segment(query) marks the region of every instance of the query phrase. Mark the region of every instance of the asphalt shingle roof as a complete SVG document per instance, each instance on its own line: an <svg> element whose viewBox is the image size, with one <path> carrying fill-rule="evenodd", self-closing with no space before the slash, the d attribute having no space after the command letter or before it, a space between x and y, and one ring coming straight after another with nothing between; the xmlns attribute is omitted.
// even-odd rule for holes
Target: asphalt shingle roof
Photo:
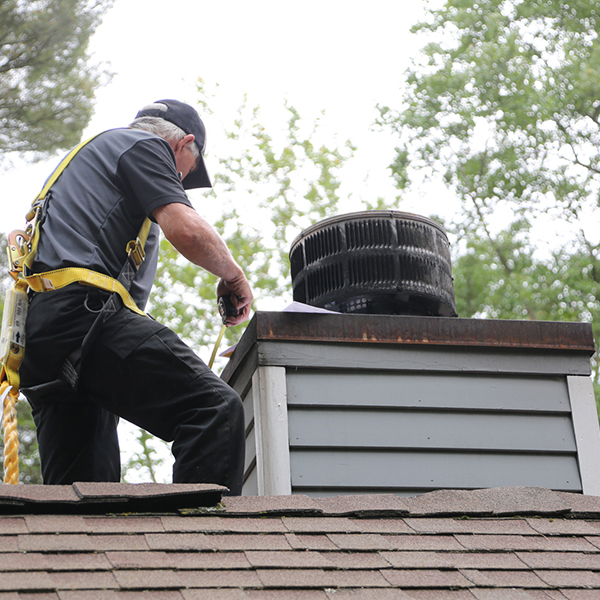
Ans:
<svg viewBox="0 0 600 600"><path fill-rule="evenodd" d="M135 485L88 483L69 486L0 486L0 600L198 600L236 600L258 598L274 600L446 600L590 600L600 598L600 497L556 492L538 488L501 488L471 491L440 491L409 498L388 495L312 498L301 496L253 497L222 497L223 487L207 485Z"/></svg>

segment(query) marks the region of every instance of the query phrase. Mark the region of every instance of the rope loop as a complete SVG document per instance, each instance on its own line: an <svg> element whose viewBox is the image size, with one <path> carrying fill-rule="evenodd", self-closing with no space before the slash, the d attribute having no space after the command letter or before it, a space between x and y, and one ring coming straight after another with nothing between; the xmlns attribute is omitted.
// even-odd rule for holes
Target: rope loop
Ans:
<svg viewBox="0 0 600 600"><path fill-rule="evenodd" d="M3 405L4 452L4 484L18 484L19 472L19 458L18 456L19 444L17 428L17 417L16 404L19 392L7 381L3 381L0 385L0 398L4 398Z"/></svg>

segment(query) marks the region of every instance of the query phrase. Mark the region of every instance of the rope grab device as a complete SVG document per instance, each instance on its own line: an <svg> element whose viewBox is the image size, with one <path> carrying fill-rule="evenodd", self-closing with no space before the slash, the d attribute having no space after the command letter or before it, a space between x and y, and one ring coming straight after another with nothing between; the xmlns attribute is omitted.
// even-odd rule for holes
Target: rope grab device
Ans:
<svg viewBox="0 0 600 600"><path fill-rule="evenodd" d="M146 218L136 239L129 242L126 247L127 259L118 279L84 268L72 267L35 274L31 269L39 242L40 229L50 189L78 151L97 136L95 136L81 143L68 153L48 179L26 216L25 229L11 232L8 236L9 273L15 281L14 285L6 292L0 337L0 399L3 409L2 425L4 430L4 484L17 484L19 476L17 417L16 406L19 397L20 381L19 370L25 354L25 325L29 300L28 291L43 292L62 288L76 282L98 288L113 293L106 305L115 306L114 295L118 295L125 306L139 314L146 316L137 306L128 291L135 274L145 258L144 248L151 226L151 220Z"/></svg>

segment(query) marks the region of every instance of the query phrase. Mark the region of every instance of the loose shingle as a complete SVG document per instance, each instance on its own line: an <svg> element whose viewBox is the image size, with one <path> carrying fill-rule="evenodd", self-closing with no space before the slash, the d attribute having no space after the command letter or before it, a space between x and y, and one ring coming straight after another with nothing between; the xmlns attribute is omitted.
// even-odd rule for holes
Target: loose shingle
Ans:
<svg viewBox="0 0 600 600"><path fill-rule="evenodd" d="M207 507L216 505L227 490L224 486L209 484L132 484L105 482L75 482L72 487L83 505L98 504L109 504L123 505L122 510L142 512L147 511L159 512L186 508Z"/></svg>
<svg viewBox="0 0 600 600"><path fill-rule="evenodd" d="M290 515L301 514L314 515L322 513L318 501L303 495L293 495L289 496L228 496L223 498L222 502L226 509L227 515L240 515L247 516L252 514L261 515L277 515L281 514Z"/></svg>
<svg viewBox="0 0 600 600"><path fill-rule="evenodd" d="M390 494L374 495L356 495L338 496L316 499L317 505L325 515L336 516L364 516L362 517L375 516L381 517L390 516L402 516L408 514L407 500Z"/></svg>
<svg viewBox="0 0 600 600"><path fill-rule="evenodd" d="M404 499L411 516L424 516L441 515L448 516L457 515L462 516L467 514L471 516L493 515L493 508L486 503L481 498L473 496L473 492L458 490L439 490L426 494Z"/></svg>

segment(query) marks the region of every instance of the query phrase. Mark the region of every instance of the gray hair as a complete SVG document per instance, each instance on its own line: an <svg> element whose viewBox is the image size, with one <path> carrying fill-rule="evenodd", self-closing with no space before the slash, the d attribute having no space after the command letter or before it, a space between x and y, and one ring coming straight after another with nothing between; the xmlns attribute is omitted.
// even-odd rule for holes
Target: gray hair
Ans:
<svg viewBox="0 0 600 600"><path fill-rule="evenodd" d="M135 119L129 126L130 128L143 130L158 136L164 139L168 142L177 142L187 135L183 130L171 122L159 117L147 116ZM190 144L190 149L196 162L200 159L200 152L197 143ZM161 105L149 105L152 107Z"/></svg>

